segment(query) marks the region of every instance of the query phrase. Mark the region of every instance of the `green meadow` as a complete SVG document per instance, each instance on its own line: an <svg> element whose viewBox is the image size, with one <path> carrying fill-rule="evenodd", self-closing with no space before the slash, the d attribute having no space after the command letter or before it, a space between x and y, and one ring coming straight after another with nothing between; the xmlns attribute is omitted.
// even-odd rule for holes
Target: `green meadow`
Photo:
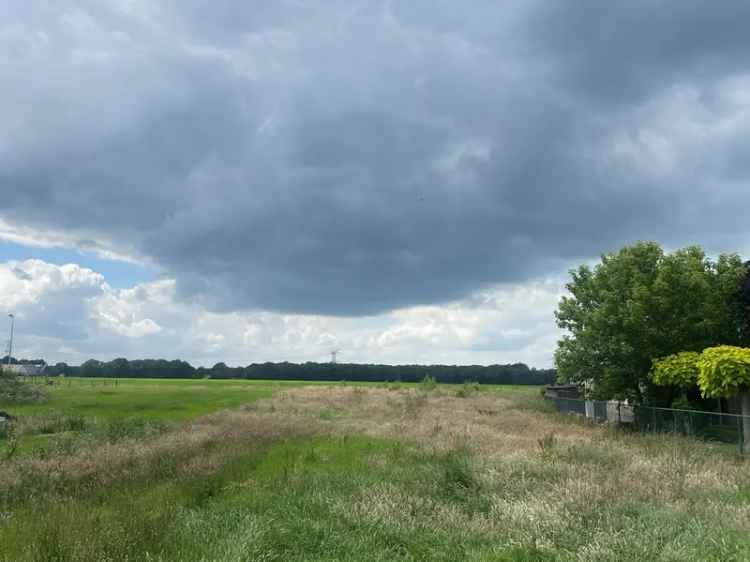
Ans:
<svg viewBox="0 0 750 562"><path fill-rule="evenodd" d="M54 378L51 385L45 385L45 378L37 381L49 396L45 403L14 406L0 402L0 408L5 408L21 415L42 415L56 412L101 418L138 417L151 420L182 421L223 409L236 407L263 397L270 397L275 390L295 383L268 381L217 380L122 379L110 379Z"/></svg>
<svg viewBox="0 0 750 562"><path fill-rule="evenodd" d="M480 387L476 385L321 384L257 381L69 380L51 387L47 404L11 408L19 418L12 432L0 439L0 561L166 561L548 561L735 561L750 560L750 470L732 447L675 436L635 434L552 413L536 387Z"/></svg>

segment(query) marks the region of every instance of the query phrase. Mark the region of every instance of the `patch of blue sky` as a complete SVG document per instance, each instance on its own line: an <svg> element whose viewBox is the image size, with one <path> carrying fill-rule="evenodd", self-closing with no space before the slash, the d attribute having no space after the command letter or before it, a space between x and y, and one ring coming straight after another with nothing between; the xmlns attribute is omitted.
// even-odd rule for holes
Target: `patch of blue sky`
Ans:
<svg viewBox="0 0 750 562"><path fill-rule="evenodd" d="M30 259L38 259L56 265L61 265L72 263L88 268L102 274L109 285L116 288L128 288L141 283L152 281L158 279L158 273L153 267L121 261L106 259L91 253L87 253L72 249L28 246L6 241L0 241L0 263L8 262L13 260L22 261Z"/></svg>

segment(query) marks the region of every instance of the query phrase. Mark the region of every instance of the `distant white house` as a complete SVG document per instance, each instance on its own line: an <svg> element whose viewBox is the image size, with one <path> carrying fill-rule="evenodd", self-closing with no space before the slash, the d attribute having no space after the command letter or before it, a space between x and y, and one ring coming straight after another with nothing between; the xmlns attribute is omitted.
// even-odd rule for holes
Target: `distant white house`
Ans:
<svg viewBox="0 0 750 562"><path fill-rule="evenodd" d="M37 376L42 375L45 367L45 364L13 364L9 365L2 365L2 370L4 371L13 373L20 376Z"/></svg>

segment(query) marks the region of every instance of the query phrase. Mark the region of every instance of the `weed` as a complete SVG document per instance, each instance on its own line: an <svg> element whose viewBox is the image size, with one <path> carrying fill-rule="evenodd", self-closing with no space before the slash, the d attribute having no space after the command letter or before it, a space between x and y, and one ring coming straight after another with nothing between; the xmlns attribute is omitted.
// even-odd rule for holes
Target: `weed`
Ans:
<svg viewBox="0 0 750 562"><path fill-rule="evenodd" d="M563 452L559 452L559 459L568 463L582 465L595 465L602 468L608 468L614 470L625 463L625 459L606 443L599 445L585 443L572 446ZM547 457L552 458L551 453ZM554 452L555 448L553 445L552 449Z"/></svg>
<svg viewBox="0 0 750 562"><path fill-rule="evenodd" d="M386 386L389 391L398 391L402 389L402 383L399 379L394 381L388 382L387 381Z"/></svg>
<svg viewBox="0 0 750 562"><path fill-rule="evenodd" d="M87 419L80 415L73 414L65 417L63 424L63 431L82 432L88 428L88 424Z"/></svg>
<svg viewBox="0 0 750 562"><path fill-rule="evenodd" d="M489 498L482 494L482 485L479 477L474 454L470 447L465 442L460 442L440 457L438 461L442 474L442 480L441 487L444 495L449 501L461 503L462 508L472 513L489 511L490 505Z"/></svg>
<svg viewBox="0 0 750 562"><path fill-rule="evenodd" d="M399 441L395 441L391 446L390 451L390 456L392 460L397 461L403 457L405 450L403 443Z"/></svg>
<svg viewBox="0 0 750 562"><path fill-rule="evenodd" d="M546 434L541 438L537 439L538 446L543 460L546 461L554 460L554 456L557 444L557 439L554 433L551 432Z"/></svg>
<svg viewBox="0 0 750 562"><path fill-rule="evenodd" d="M355 386L352 392L353 396L355 400L360 401L364 398L366 393L364 388L360 386Z"/></svg>
<svg viewBox="0 0 750 562"><path fill-rule="evenodd" d="M478 413L483 416L494 416L498 415L499 412L497 410L486 408L477 408L477 413Z"/></svg>
<svg viewBox="0 0 750 562"><path fill-rule="evenodd" d="M284 450L283 458L281 465L280 479L283 484L289 484L297 471L300 457L299 453L294 447L286 446Z"/></svg>
<svg viewBox="0 0 750 562"><path fill-rule="evenodd" d="M455 395L459 398L468 398L476 393L481 391L480 383L465 381L457 390Z"/></svg>
<svg viewBox="0 0 750 562"><path fill-rule="evenodd" d="M319 413L318 417L322 420L331 421L335 419L337 413L335 409L331 408L323 408Z"/></svg>
<svg viewBox="0 0 750 562"><path fill-rule="evenodd" d="M309 464L313 464L319 462L320 456L313 445L306 451L303 458L305 462Z"/></svg>
<svg viewBox="0 0 750 562"><path fill-rule="evenodd" d="M414 418L418 417L427 404L428 400L426 394L419 392L410 392L405 395L403 405L404 409L404 413L407 417Z"/></svg>
<svg viewBox="0 0 750 562"><path fill-rule="evenodd" d="M131 439L142 438L157 434L166 430L167 426L163 422L146 420L142 418L116 418L107 421L104 430L105 437L110 443L114 443L124 439Z"/></svg>
<svg viewBox="0 0 750 562"><path fill-rule="evenodd" d="M555 413L556 411L554 403L549 400L541 399L537 396L529 395L525 395L519 396L513 402L513 408L519 410L544 413ZM579 416L569 416L576 418Z"/></svg>
<svg viewBox="0 0 750 562"><path fill-rule="evenodd" d="M38 417L30 423L29 430L30 433L36 433L44 435L50 435L68 431L79 432L87 431L89 425L86 419L82 415L76 414L63 415L59 413Z"/></svg>
<svg viewBox="0 0 750 562"><path fill-rule="evenodd" d="M15 423L6 421L0 427L0 438L6 441L6 445L4 455L4 460L10 460L17 452L19 444L19 438Z"/></svg>
<svg viewBox="0 0 750 562"><path fill-rule="evenodd" d="M424 376L420 383L420 389L427 392L435 390L437 387L437 383L436 379L428 374Z"/></svg>
<svg viewBox="0 0 750 562"><path fill-rule="evenodd" d="M444 465L444 481L448 489L452 492L479 489L479 483L476 477L473 467L473 458L468 450L463 448L449 451L445 458Z"/></svg>

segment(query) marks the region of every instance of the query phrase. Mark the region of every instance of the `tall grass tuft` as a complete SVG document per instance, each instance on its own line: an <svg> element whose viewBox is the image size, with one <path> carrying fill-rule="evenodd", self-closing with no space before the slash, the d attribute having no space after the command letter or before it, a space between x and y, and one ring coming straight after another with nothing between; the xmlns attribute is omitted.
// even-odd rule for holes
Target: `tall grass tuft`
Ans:
<svg viewBox="0 0 750 562"><path fill-rule="evenodd" d="M456 396L459 398L468 398L476 393L481 391L481 388L478 382L473 382L465 381L459 388L456 392Z"/></svg>
<svg viewBox="0 0 750 562"><path fill-rule="evenodd" d="M480 490L481 486L476 470L474 454L470 447L464 442L460 442L455 446L444 454L440 460L442 471L444 489L452 496L462 496L467 492L472 492Z"/></svg>
<svg viewBox="0 0 750 562"><path fill-rule="evenodd" d="M425 375L423 379L421 380L420 385L420 389L427 392L432 391L436 389L438 384L435 378L429 375Z"/></svg>
<svg viewBox="0 0 750 562"><path fill-rule="evenodd" d="M538 446L543 461L550 461L554 460L557 444L557 439L554 432L550 432L537 440Z"/></svg>

